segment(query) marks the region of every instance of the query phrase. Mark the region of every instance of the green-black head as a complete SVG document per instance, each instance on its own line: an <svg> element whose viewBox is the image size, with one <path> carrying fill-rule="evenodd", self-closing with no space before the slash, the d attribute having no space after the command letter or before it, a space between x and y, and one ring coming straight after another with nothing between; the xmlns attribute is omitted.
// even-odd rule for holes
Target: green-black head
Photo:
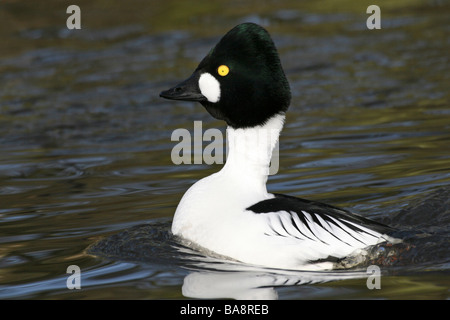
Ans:
<svg viewBox="0 0 450 320"><path fill-rule="evenodd" d="M208 54L200 63L192 75L186 80L166 91L161 92L160 96L168 99L192 101L199 101L213 117L226 121L228 125L234 128L244 128L257 126L263 124L275 115L286 112L289 106L291 97L289 84L283 71L277 50L268 32L259 25L252 23L243 23L230 30Z"/></svg>

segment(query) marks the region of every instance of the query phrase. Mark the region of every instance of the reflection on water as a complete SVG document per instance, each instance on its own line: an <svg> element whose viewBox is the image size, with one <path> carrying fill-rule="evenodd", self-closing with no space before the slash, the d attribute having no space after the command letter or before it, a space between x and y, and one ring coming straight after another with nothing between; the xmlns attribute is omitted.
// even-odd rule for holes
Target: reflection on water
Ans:
<svg viewBox="0 0 450 320"><path fill-rule="evenodd" d="M66 4L49 0L44 3L5 1L0 4L2 50L0 54L0 298L172 298L213 296L246 297L313 298L448 298L449 278L448 230L450 163L449 77L448 3L423 1L379 2L382 12L382 30L368 31L365 27L367 6L354 2L277 1L273 4L247 1L231 6L216 0L194 5L183 1L135 1L132 5L109 1L107 11L101 2L77 1L82 13L82 30L70 32L65 28ZM199 267L173 256L181 253L168 248L155 255L155 247L149 245L147 259L131 259L111 254L108 258L86 254L85 249L103 239L142 224L169 226L176 206L183 193L194 182L220 168L206 165L176 166L171 162L170 152L174 145L170 138L176 128L192 129L195 120L203 120L203 129L224 127L222 122L213 120L199 105L175 103L158 99L159 92L187 76L223 33L244 20L264 24L272 33L293 92L293 100L280 141L280 166L278 175L269 177L269 190L323 201L348 208L370 218L399 227L416 247L407 258L412 263L383 269L382 290L367 290L365 270L337 273L347 278L338 281L330 275L322 282L310 273L288 275L258 270L221 271L209 261ZM81 291L68 290L66 268L72 264L80 266L82 274ZM217 289L201 286L212 278ZM236 289L232 283L246 285Z"/></svg>
<svg viewBox="0 0 450 320"><path fill-rule="evenodd" d="M310 271L294 272L290 272L285 271L281 273L252 270L254 271L240 271L226 270L226 272L203 271L190 273L184 279L182 290L183 295L187 297L204 299L213 298L219 299L228 298L243 300L256 300L260 299L269 300L278 299L278 294L275 287L301 286L334 281L340 281L348 279L352 279L367 278L368 276L364 271L341 272L314 272Z"/></svg>

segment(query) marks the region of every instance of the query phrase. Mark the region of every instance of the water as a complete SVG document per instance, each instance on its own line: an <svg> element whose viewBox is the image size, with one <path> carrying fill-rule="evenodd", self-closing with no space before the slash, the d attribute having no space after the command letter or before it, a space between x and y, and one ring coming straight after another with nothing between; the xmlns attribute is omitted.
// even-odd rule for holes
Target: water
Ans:
<svg viewBox="0 0 450 320"><path fill-rule="evenodd" d="M239 298L318 299L364 298L401 299L449 299L449 190L450 174L449 47L448 3L433 1L378 2L382 12L382 30L366 30L366 4L304 1L279 1L256 6L251 1L229 6L217 0L189 5L184 1L133 1L133 5L109 1L107 9L101 2L78 1L82 14L82 30L66 30L66 5L57 1L29 2L2 1L0 8L0 148L0 299L72 299ZM175 143L169 138L176 127L193 131L194 121L202 120L203 129L224 127L222 123L211 118L200 105L161 100L157 94L187 77L224 32L244 20L264 24L272 34L292 88L293 100L281 138L279 173L269 179L269 190L318 200L346 208L398 228L415 247L400 264L382 266L381 290L368 290L366 268L325 273L297 272L257 269L198 254L171 238L168 230L177 202L193 182L220 169L220 165L173 165L170 155ZM68 265L78 265L81 270L81 290L69 290L66 285ZM88 254L86 250L105 238L118 240L103 249L103 255ZM123 242L128 231L140 242Z"/></svg>

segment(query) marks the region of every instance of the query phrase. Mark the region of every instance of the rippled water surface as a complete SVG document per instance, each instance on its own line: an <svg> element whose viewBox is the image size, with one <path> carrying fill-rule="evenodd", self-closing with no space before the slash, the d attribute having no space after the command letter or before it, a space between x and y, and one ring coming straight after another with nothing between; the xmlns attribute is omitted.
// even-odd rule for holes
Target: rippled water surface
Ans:
<svg viewBox="0 0 450 320"><path fill-rule="evenodd" d="M82 30L66 29L66 1L2 1L0 5L0 202L0 299L46 299L265 298L294 299L376 298L389 299L449 299L450 280L450 186L450 84L449 57L450 47L449 4L442 1L406 0L397 2L377 1L382 11L381 30L366 29L366 7L372 3L343 1L281 1L271 2L171 1L76 1L81 8ZM225 128L222 122L212 119L200 105L162 100L157 94L189 76L198 63L223 34L236 24L247 21L257 22L271 31L292 89L293 99L280 141L280 166L277 175L269 177L268 191L286 193L338 205L398 228L416 248L401 264L381 267L381 290L368 290L366 269L325 273L260 270L196 253L173 239L168 231L178 200L193 182L220 169L221 164L174 165L170 153L176 143L170 136L177 127L194 131L194 121L202 120L202 129ZM66 285L69 265L79 265L81 272L81 290L69 290ZM111 241L90 253L85 249Z"/></svg>

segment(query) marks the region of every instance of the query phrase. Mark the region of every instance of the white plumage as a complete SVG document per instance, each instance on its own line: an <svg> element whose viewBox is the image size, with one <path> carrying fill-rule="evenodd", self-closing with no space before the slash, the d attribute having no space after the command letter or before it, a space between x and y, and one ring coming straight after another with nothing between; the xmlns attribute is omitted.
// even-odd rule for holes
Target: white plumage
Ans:
<svg viewBox="0 0 450 320"><path fill-rule="evenodd" d="M283 210L271 212L256 212L249 208L275 198L275 194L267 193L266 184L272 151L277 141L284 122L284 115L276 115L264 125L252 128L240 129L227 128L228 145L229 149L227 161L222 170L195 183L185 194L177 207L172 226L172 233L191 241L197 245L219 254L242 262L276 268L291 269L328 269L332 267L331 263L313 263L330 257L343 258L356 250L388 240L386 236L378 232L357 224L349 219L306 210L291 211Z"/></svg>

